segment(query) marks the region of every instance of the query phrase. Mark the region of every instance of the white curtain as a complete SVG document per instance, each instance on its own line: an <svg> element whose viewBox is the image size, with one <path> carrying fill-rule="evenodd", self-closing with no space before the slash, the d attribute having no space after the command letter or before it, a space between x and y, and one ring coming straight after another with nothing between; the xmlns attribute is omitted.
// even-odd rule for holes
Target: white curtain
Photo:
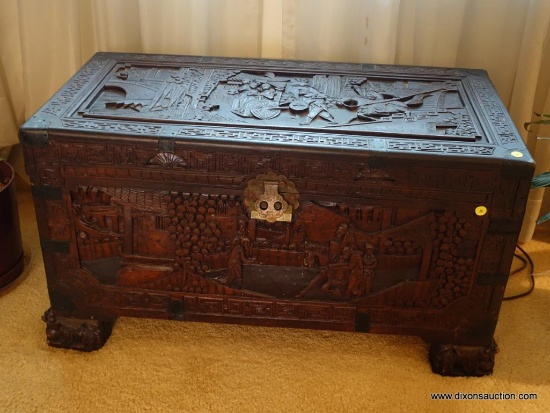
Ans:
<svg viewBox="0 0 550 413"><path fill-rule="evenodd" d="M550 112L550 40L549 36L550 0L115 0L0 0L0 148L16 144L18 126L35 111L97 51L109 51L277 58L476 68L486 69L532 152L536 153L536 134L550 133L534 129L530 135L522 129L523 122L531 120L533 112ZM20 163L20 157L15 150L14 163Z"/></svg>

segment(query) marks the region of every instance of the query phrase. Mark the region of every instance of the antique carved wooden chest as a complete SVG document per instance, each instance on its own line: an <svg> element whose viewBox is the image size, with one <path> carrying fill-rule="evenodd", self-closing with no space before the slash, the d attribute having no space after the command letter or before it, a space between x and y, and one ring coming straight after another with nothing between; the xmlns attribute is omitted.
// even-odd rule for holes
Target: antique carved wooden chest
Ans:
<svg viewBox="0 0 550 413"><path fill-rule="evenodd" d="M20 130L27 170L31 178L51 304L44 317L49 345L89 351L102 347L117 316L129 316L416 335L431 343L430 356L433 370L444 375L482 375L492 372L496 347L493 336L522 218L534 164L485 72L473 70L198 57L98 53Z"/></svg>

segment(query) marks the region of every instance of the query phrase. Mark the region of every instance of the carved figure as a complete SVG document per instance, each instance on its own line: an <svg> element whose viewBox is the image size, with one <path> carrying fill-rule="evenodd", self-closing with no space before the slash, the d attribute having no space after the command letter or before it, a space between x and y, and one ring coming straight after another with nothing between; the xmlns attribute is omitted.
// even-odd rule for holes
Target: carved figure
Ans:
<svg viewBox="0 0 550 413"><path fill-rule="evenodd" d="M352 296L358 297L370 291L376 263L376 259L372 253L374 247L370 244L366 245L367 256L363 257L363 253L356 249L354 230L348 223L344 222L338 226L334 240L330 241L327 251L317 244L306 244L305 266L319 268L320 272L296 297L302 298L317 286L322 284L321 291L335 298L339 298L343 295L348 299Z"/></svg>
<svg viewBox="0 0 550 413"><path fill-rule="evenodd" d="M366 94L369 101L358 109L357 116L360 119L369 119L384 116L389 116L393 114L406 112L407 108L406 104L397 100L397 96L392 96L388 99L383 94L375 92L370 92Z"/></svg>
<svg viewBox="0 0 550 413"><path fill-rule="evenodd" d="M351 249L347 248L343 255L346 256L349 254L349 278L345 296L346 298L350 298L352 294L355 296L359 296L363 293L364 289L364 274L366 270L364 269L363 260L362 254L354 248Z"/></svg>
<svg viewBox="0 0 550 413"><path fill-rule="evenodd" d="M333 297L341 297L345 288L345 298L349 298L352 294L356 296L361 295L363 291L361 288L363 281L364 272L363 257L360 251L356 250L353 246L345 246L342 251L338 262L329 264L327 270L322 273L327 282L320 289Z"/></svg>
<svg viewBox="0 0 550 413"><path fill-rule="evenodd" d="M349 247L355 245L355 241L353 231L350 227L348 223L344 222L338 226L336 233L336 239L330 241L329 252L330 261L333 262L338 261L342 252L345 247Z"/></svg>
<svg viewBox="0 0 550 413"><path fill-rule="evenodd" d="M321 290L325 293L335 298L338 298L342 296L342 290L347 286L349 279L349 266L345 263L339 263L335 264L329 264L328 269L324 272L324 276L328 282L322 285ZM346 249L345 254L349 257L349 249Z"/></svg>
<svg viewBox="0 0 550 413"><path fill-rule="evenodd" d="M306 241L307 237L306 229L304 223L301 219L297 219L292 225L290 229L290 246L304 245Z"/></svg>
<svg viewBox="0 0 550 413"><path fill-rule="evenodd" d="M225 282L227 286L238 288L242 288L242 269L243 263L248 261L245 256L245 253L243 243L247 243L249 242L248 238L242 238L239 236L234 239L228 261L228 268Z"/></svg>
<svg viewBox="0 0 550 413"><path fill-rule="evenodd" d="M369 294L372 288L372 283L375 275L374 271L377 265L377 260L373 253L374 246L368 242L365 246L365 255L363 261L363 275L361 284L359 289L356 295L361 295L362 293Z"/></svg>
<svg viewBox="0 0 550 413"><path fill-rule="evenodd" d="M328 252L321 245L313 243L306 243L306 253L304 263L307 267L314 268L319 268L320 272L309 284L296 295L296 298L303 298L308 292L327 279L326 273L329 262L329 257Z"/></svg>

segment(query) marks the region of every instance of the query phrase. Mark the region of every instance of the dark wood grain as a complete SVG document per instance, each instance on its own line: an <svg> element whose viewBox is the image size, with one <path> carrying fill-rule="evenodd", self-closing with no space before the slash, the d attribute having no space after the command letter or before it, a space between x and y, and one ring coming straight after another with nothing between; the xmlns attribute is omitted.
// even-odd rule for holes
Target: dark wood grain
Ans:
<svg viewBox="0 0 550 413"><path fill-rule="evenodd" d="M417 335L433 345L430 354L433 370L444 375L490 375L494 360L494 332L533 171L532 160L484 71L474 70L102 53L97 55L20 129L28 172L31 176L52 308L45 316L50 345L88 350L101 347L116 316L127 316Z"/></svg>

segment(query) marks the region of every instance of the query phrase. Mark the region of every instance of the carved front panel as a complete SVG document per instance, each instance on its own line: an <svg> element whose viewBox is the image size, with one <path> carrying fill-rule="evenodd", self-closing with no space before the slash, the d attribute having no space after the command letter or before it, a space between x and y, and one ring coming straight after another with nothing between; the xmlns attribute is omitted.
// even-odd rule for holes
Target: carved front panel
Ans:
<svg viewBox="0 0 550 413"><path fill-rule="evenodd" d="M386 206L379 201L350 203L302 200L289 222L271 222L251 218L249 209L241 196L142 190L116 187L79 187L70 190L76 242L82 269L73 273L73 278L97 287L83 287L90 305L114 306L113 295L117 290L166 295L178 300L186 296L235 297L239 300L181 301L186 310L207 314L326 320L352 320L356 311L337 306L342 303L358 308L395 307L440 310L468 296L471 290L484 220L470 211ZM306 302L327 303L317 307Z"/></svg>

